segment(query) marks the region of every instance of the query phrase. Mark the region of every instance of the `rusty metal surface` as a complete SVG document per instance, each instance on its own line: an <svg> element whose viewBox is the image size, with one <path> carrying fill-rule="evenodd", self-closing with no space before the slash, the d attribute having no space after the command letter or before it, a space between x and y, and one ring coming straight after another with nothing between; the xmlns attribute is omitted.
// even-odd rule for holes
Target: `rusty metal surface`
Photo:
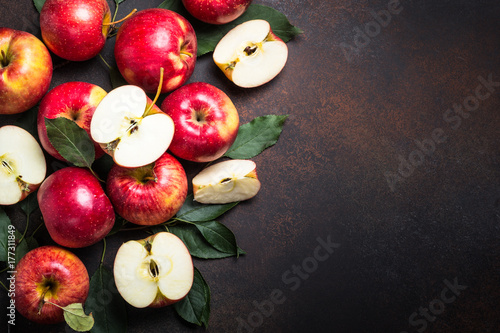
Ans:
<svg viewBox="0 0 500 333"><path fill-rule="evenodd" d="M500 332L500 147L500 4L497 0L471 1L384 0L376 1L254 0L282 11L304 33L289 42L289 60L283 72L272 82L256 89L240 90L226 80L207 55L200 58L191 80L211 83L228 93L239 111L243 123L264 114L290 114L278 144L255 157L263 187L257 197L237 207L220 220L234 230L239 244L248 254L237 259L196 262L212 290L211 318L208 332ZM128 332L178 332L205 331L182 323L171 309L128 309ZM98 84L107 90L111 88L105 67L98 58L79 64L57 61L52 87L72 79ZM30 0L0 0L0 25L39 33L36 11ZM102 245L76 250L91 274L97 267ZM109 238L105 264L111 268L115 252L123 240L144 236L140 234L119 235ZM15 331L66 332L64 325L41 327L26 322L18 315ZM162 0L127 0L120 5L120 13L157 6ZM11 207L6 210L16 224L24 223L22 212ZM0 125L16 122L17 117L0 117ZM199 165L185 165L191 176L199 170ZM103 54L110 58L113 43L111 39ZM6 306L6 294L1 292L1 307Z"/></svg>

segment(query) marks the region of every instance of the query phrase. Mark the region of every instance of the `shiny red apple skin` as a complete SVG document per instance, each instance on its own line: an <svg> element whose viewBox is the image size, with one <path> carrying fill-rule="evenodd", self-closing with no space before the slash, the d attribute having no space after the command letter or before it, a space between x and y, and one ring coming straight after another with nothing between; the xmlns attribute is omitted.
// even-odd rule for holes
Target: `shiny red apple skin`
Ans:
<svg viewBox="0 0 500 333"><path fill-rule="evenodd" d="M240 17L248 8L253 0L220 0L216 1L212 0L182 0L183 5L190 14L197 19L206 23L219 25L228 23Z"/></svg>
<svg viewBox="0 0 500 333"><path fill-rule="evenodd" d="M17 114L28 110L36 105L49 89L52 78L53 70L53 65L50 53L42 41L35 36L27 32L12 29L8 28L0 27L0 114Z"/></svg>
<svg viewBox="0 0 500 333"><path fill-rule="evenodd" d="M37 125L38 135L43 148L52 156L62 161L67 162L53 146L50 142L47 133L45 122L45 118L53 119L61 117L64 117L73 121L87 132L90 138L90 123L95 109L104 96L107 94L105 90L99 86L86 82L72 81L63 83L50 90L42 99L40 103L37 119ZM94 143L95 153L96 160L105 154L98 143Z"/></svg>
<svg viewBox="0 0 500 333"><path fill-rule="evenodd" d="M158 8L152 8L138 11L121 25L117 33L114 51L117 66L124 79L130 84L137 85L149 93L156 93L159 84L161 67L165 68L161 93L170 92L184 84L191 76L195 67L197 56L197 42L196 35L192 26L184 17L170 10Z"/></svg>
<svg viewBox="0 0 500 333"><path fill-rule="evenodd" d="M114 225L115 215L112 204L103 189L99 181L88 169L70 166L56 171L46 178L38 190L37 197L40 209L47 229L52 239L59 245L70 248L79 248L93 245L105 237Z"/></svg>
<svg viewBox="0 0 500 333"><path fill-rule="evenodd" d="M72 61L85 61L97 56L104 46L108 35L110 26L105 26L102 24L111 22L111 12L108 4L106 0L47 0L42 7L40 14L40 24L42 39L50 50L58 56L64 59Z"/></svg>
<svg viewBox="0 0 500 333"><path fill-rule="evenodd" d="M231 99L220 89L210 84L203 82L194 82L183 86L166 97L161 105L161 109L173 119L175 127L174 137L168 150L177 157L194 162L209 162L220 158L230 147L236 138L239 127L239 115Z"/></svg>
<svg viewBox="0 0 500 333"><path fill-rule="evenodd" d="M31 250L20 260L16 267L14 299L17 311L29 320L41 324L56 324L64 321L63 310L49 303L44 303L39 314L40 301L44 290L52 285L57 287L55 291L51 289L45 293L44 300L49 301L63 307L73 303L84 303L88 295L89 289L89 277L87 269L81 260L73 253L58 246L46 245Z"/></svg>
<svg viewBox="0 0 500 333"><path fill-rule="evenodd" d="M182 206L186 198L188 189L188 184L186 174L184 169L180 162L174 157L166 152L158 159L154 163L138 168L127 168L115 165L111 169L108 175L106 186L108 195L117 213L126 220L139 225L156 225L168 220L176 214Z"/></svg>

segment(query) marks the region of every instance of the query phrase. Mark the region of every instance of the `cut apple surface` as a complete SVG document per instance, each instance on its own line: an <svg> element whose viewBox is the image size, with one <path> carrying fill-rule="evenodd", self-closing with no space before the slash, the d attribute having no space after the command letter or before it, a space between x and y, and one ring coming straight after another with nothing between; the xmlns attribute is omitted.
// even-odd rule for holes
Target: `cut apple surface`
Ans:
<svg viewBox="0 0 500 333"><path fill-rule="evenodd" d="M194 200L201 203L212 204L222 204L250 199L256 195L260 189L261 185L257 177L256 166L255 162L248 160L235 160L237 159L220 162L212 165L204 169L192 179L193 187Z"/></svg>
<svg viewBox="0 0 500 333"><path fill-rule="evenodd" d="M271 29L270 25L266 20L257 19L242 23L231 30L221 39L215 48L213 55L213 59L216 64L232 82L241 87L249 88L259 86L268 82L280 73L286 63L288 55L288 49L286 43L274 34Z"/></svg>
<svg viewBox="0 0 500 333"><path fill-rule="evenodd" d="M193 283L194 269L191 255L182 240L172 233L161 232L140 241L132 240L122 244L116 255L113 270L116 286L121 296L131 305L138 308L151 307L160 307L172 304L184 298L190 290Z"/></svg>
<svg viewBox="0 0 500 333"><path fill-rule="evenodd" d="M172 140L174 132L174 124L171 118L163 112L149 99L144 91L137 86L127 85L117 88L108 93L98 105L92 118L90 129L92 139L100 144L104 151L112 156L116 164L125 167L139 167L153 162L167 150Z"/></svg>
<svg viewBox="0 0 500 333"><path fill-rule="evenodd" d="M46 172L46 162L43 151L38 143L30 133L19 127L11 125L7 125L0 128L0 205L9 205L14 204L22 200L28 195L36 190L45 178Z"/></svg>

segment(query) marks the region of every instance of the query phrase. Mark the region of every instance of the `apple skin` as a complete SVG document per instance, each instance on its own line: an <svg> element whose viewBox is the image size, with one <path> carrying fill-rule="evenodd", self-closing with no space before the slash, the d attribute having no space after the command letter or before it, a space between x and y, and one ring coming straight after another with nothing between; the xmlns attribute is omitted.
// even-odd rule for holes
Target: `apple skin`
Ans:
<svg viewBox="0 0 500 333"><path fill-rule="evenodd" d="M115 215L111 202L105 193L99 181L88 169L76 167L66 167L56 171L46 178L38 190L37 197L41 212L47 229L52 239L61 246L72 248L79 248L93 245L105 237L114 225Z"/></svg>
<svg viewBox="0 0 500 333"><path fill-rule="evenodd" d="M53 119L63 117L73 120L79 127L84 129L90 137L90 123L96 107L102 99L107 93L104 89L96 85L85 82L72 81L61 84L49 91L42 99L40 103L37 119L37 125L38 135L43 148L52 156L62 161L67 162L51 144L48 137L45 122L45 118ZM96 160L105 154L98 143L94 143L95 151Z"/></svg>
<svg viewBox="0 0 500 333"><path fill-rule="evenodd" d="M48 50L41 40L27 32L6 28L0 27L0 114L17 114L28 110L36 105L48 90L52 79L53 69L52 59Z"/></svg>
<svg viewBox="0 0 500 333"><path fill-rule="evenodd" d="M193 27L184 17L170 10L157 8L151 8L137 12L120 26L116 38L114 53L118 69L126 81L130 84L137 85L149 93L156 93L159 84L161 67L165 68L161 93L170 92L184 84L191 76L195 67L197 56L197 40Z"/></svg>
<svg viewBox="0 0 500 333"><path fill-rule="evenodd" d="M234 105L228 96L220 89L210 84L202 82L194 82L183 86L166 97L161 105L161 109L173 119L175 127L174 137L169 147L170 152L180 158L195 162L208 162L216 160L226 152L236 139L239 127L239 115Z"/></svg>
<svg viewBox="0 0 500 333"><path fill-rule="evenodd" d="M95 57L104 47L110 27L109 25L104 26L103 23L110 23L111 19L111 12L108 4L106 0L47 0L44 4L40 13L40 25L42 38L49 49L58 56L64 59L72 61L84 61Z"/></svg>
<svg viewBox="0 0 500 333"><path fill-rule="evenodd" d="M51 304L44 303L39 314L39 307L42 298L63 307L73 303L84 303L88 295L89 289L89 277L87 269L81 260L73 253L60 247L52 245L45 245L29 251L19 262L16 267L15 284L15 294L14 298L16 307L19 313L31 321L41 324L56 324L64 321L63 310ZM45 288L47 290L43 296Z"/></svg>
<svg viewBox="0 0 500 333"><path fill-rule="evenodd" d="M183 5L190 14L197 19L206 23L219 25L228 23L240 17L248 8L253 0L221 0L217 1L209 0L182 0Z"/></svg>
<svg viewBox="0 0 500 333"><path fill-rule="evenodd" d="M127 168L116 165L113 166L108 174L106 185L107 193L117 213L126 220L139 225L156 225L166 221L175 215L182 206L186 198L188 189L188 184L186 174L184 169L180 162L171 155L166 152L158 159L153 163L142 167L134 168Z"/></svg>

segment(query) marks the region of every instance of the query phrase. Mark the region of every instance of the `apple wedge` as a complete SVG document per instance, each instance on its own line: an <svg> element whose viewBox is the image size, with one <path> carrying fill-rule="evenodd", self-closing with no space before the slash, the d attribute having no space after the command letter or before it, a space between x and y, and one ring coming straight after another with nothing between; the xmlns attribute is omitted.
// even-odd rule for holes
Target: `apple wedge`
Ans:
<svg viewBox="0 0 500 333"><path fill-rule="evenodd" d="M279 74L285 65L288 57L288 49L286 43L273 33L270 25L266 20L259 19L244 22L238 25L228 32L219 42L216 46L213 53L213 59L215 63L224 73L228 79L238 86L246 88L256 87L267 83Z"/></svg>
<svg viewBox="0 0 500 333"><path fill-rule="evenodd" d="M256 195L260 189L261 185L257 175L255 162L248 160L239 160L235 159L221 162L212 165L204 169L192 179L194 200L200 203L211 204L222 204L250 199Z"/></svg>
<svg viewBox="0 0 500 333"><path fill-rule="evenodd" d="M113 272L117 289L126 302L137 308L154 307L163 307L174 303L184 298L190 290L193 283L194 273L194 268L191 255L182 240L172 233L166 232L161 232L142 240L132 240L122 244L118 250L115 258Z"/></svg>
<svg viewBox="0 0 500 333"><path fill-rule="evenodd" d="M174 124L170 116L160 110L139 86L126 85L116 88L107 94L98 105L91 120L90 131L92 139L100 145L106 153L112 156L116 164L125 167L140 167L153 162L161 156L168 148L172 140L174 132Z"/></svg>
<svg viewBox="0 0 500 333"><path fill-rule="evenodd" d="M46 174L46 162L43 151L38 143L30 133L19 127L11 125L7 125L0 128L0 205L12 205L22 200L37 189L45 178Z"/></svg>

